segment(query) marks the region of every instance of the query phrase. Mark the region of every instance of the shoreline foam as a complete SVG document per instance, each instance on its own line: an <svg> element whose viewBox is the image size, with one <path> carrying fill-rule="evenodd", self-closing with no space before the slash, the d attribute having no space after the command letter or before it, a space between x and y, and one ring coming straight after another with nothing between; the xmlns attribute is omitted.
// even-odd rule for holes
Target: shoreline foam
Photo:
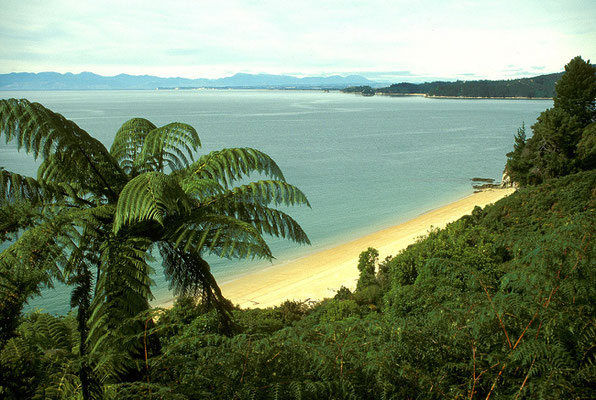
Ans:
<svg viewBox="0 0 596 400"><path fill-rule="evenodd" d="M360 253L370 247L376 248L379 252L379 259L383 260L386 256L395 255L422 236L426 235L431 228L441 228L467 214L471 213L475 206L483 207L513 193L515 189L488 189L468 196L420 215L408 221L338 245L327 249L318 251L281 264L274 265L246 274L220 285L224 296L242 308L263 308L278 305L287 300L305 301L322 299L332 297L342 285L351 289L355 288L358 277L357 263ZM157 305L168 308L172 306L173 300Z"/></svg>

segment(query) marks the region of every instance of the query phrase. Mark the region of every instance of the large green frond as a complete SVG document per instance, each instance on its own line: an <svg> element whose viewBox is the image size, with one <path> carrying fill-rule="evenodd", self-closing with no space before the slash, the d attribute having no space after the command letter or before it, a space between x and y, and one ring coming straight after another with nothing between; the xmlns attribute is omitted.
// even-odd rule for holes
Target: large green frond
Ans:
<svg viewBox="0 0 596 400"><path fill-rule="evenodd" d="M11 240L13 240L18 236L20 232L33 226L37 223L42 215L38 207L29 202L24 201L20 202L0 203L0 242Z"/></svg>
<svg viewBox="0 0 596 400"><path fill-rule="evenodd" d="M201 157L187 169L187 172L193 174L202 179L210 179L215 180L225 186L230 186L233 182L248 176L252 173L256 172L271 177L278 180L284 181L285 179L280 169L273 159L263 152L250 148L230 148L217 151L215 151Z"/></svg>
<svg viewBox="0 0 596 400"><path fill-rule="evenodd" d="M293 240L299 243L311 244L308 237L301 227L294 219L284 212L268 207L269 204L288 206L299 205L310 205L304 193L294 186L282 181L257 181L228 190L205 201L206 205L219 214L229 215L252 224L262 233Z"/></svg>
<svg viewBox="0 0 596 400"><path fill-rule="evenodd" d="M270 249L258 230L251 224L230 216L223 215L205 214L199 211L189 215L181 224L177 224L172 230L166 232L166 237L170 242L175 243L175 247L183 249L183 251L199 255L208 252L221 257L232 258L273 258Z"/></svg>
<svg viewBox="0 0 596 400"><path fill-rule="evenodd" d="M65 322L64 318L60 318L44 313L35 313L24 320L22 324L18 327L19 336L41 350L58 349L69 351L76 347L76 335L71 326Z"/></svg>
<svg viewBox="0 0 596 400"><path fill-rule="evenodd" d="M233 201L244 202L248 202L256 204L267 205L271 204L288 206L301 205L306 205L310 207L307 197L302 191L295 186L282 181L272 180L261 180L233 188L221 197L230 197Z"/></svg>
<svg viewBox="0 0 596 400"><path fill-rule="evenodd" d="M149 308L149 301L152 297L150 288L153 282L150 276L154 272L149 263L152 259L148 251L151 244L149 240L131 237L111 236L102 243L100 250L99 274L97 278L95 295L91 305L91 311L88 321L89 332L86 344L89 350L89 355L93 362L94 375L101 377L101 382L113 381L134 367L134 360L132 355L138 351L139 342L132 342L123 338L138 333L142 326L129 323L130 319Z"/></svg>
<svg viewBox="0 0 596 400"><path fill-rule="evenodd" d="M150 276L153 270L148 263L151 259L148 250L150 246L150 241L140 238L127 238L111 236L102 243L100 250L100 272L97 278L95 296L91 306L92 311L89 320L89 337L90 353L105 351L109 348L110 334L112 329L116 329L124 320L135 315L148 308L148 302L152 297L150 287L153 282Z"/></svg>
<svg viewBox="0 0 596 400"><path fill-rule="evenodd" d="M41 156L44 160L49 158L53 155L59 155L63 170L60 176L63 181L73 183L82 177L86 176L86 182L77 182L85 187L114 199L118 190L112 186L122 184L126 179L123 172L114 159L101 143L71 121L59 114L55 113L38 103L32 103L25 99L0 100L0 133L4 135L7 142L16 141L18 149L24 148L26 152L31 153L36 158ZM87 185L89 181L96 182L91 186Z"/></svg>
<svg viewBox="0 0 596 400"><path fill-rule="evenodd" d="M185 252L181 249L173 246L169 243L161 242L159 248L162 257L164 268L164 273L169 282L169 287L176 296L191 296L204 295L208 298L213 289L213 285L217 286L214 279L211 274L209 264L199 256Z"/></svg>
<svg viewBox="0 0 596 400"><path fill-rule="evenodd" d="M201 203L208 202L210 198L215 196L220 195L227 190L216 181L211 179L202 179L192 175L182 180L180 184L185 193Z"/></svg>
<svg viewBox="0 0 596 400"><path fill-rule="evenodd" d="M33 178L8 171L0 168L0 205L28 202L32 205L41 207L54 205L57 202L84 204L89 205L89 201L79 196L79 192L76 188L69 184L64 182L56 183L41 182Z"/></svg>
<svg viewBox="0 0 596 400"><path fill-rule="evenodd" d="M135 165L142 171L155 170L163 172L165 167L169 168L173 171L182 169L188 167L193 160L193 154L201 145L199 137L195 129L191 125L174 122L152 130L147 136L140 155L135 161Z"/></svg>
<svg viewBox="0 0 596 400"><path fill-rule="evenodd" d="M210 306L214 305L219 312L225 330L231 330L231 309L230 304L224 297L215 279L211 273L209 264L199 254L186 252L179 248L175 247L170 243L162 242L159 247L163 262L164 268L164 272L175 295L180 296L190 296L194 298L201 296L202 304Z"/></svg>
<svg viewBox="0 0 596 400"><path fill-rule="evenodd" d="M82 257L81 254L89 250L89 244L102 235L111 222L115 206L109 205L89 209L80 209L74 208L64 209L54 215L48 212L34 215L35 220L43 220L25 231L9 246L0 253L0 265L3 269L12 273L18 273L18 269L39 275L41 270L39 284L51 285L52 278L64 282L64 274L68 275L71 269L70 265L73 257Z"/></svg>
<svg viewBox="0 0 596 400"><path fill-rule="evenodd" d="M145 118L134 118L127 121L121 126L116 135L110 149L110 153L120 165L127 174L131 174L139 156L141 154L147 135L157 127Z"/></svg>
<svg viewBox="0 0 596 400"><path fill-rule="evenodd" d="M0 168L0 204L11 202L27 201L33 203L41 203L41 199L44 198L44 186L33 178L14 173Z"/></svg>
<svg viewBox="0 0 596 400"><path fill-rule="evenodd" d="M68 262L64 251L66 247L61 235L76 234L65 219L59 217L29 229L22 234L17 240L0 253L0 269L14 273L20 270L28 275L33 273L39 277L39 284L51 285L53 279L63 280L61 269Z"/></svg>
<svg viewBox="0 0 596 400"><path fill-rule="evenodd" d="M106 234L111 226L116 212L116 205L110 204L103 205L85 209L70 209L67 214L74 225L82 229L83 234L90 237L100 239L102 235Z"/></svg>
<svg viewBox="0 0 596 400"><path fill-rule="evenodd" d="M238 202L231 202L225 206L225 212L241 220L249 223L255 227L260 233L292 240L300 244L310 244L309 238L298 222L289 215L279 210L257 204Z"/></svg>
<svg viewBox="0 0 596 400"><path fill-rule="evenodd" d="M154 221L163 226L167 216L172 215L177 215L186 212L190 206L186 195L176 179L161 172L147 172L136 177L129 182L123 189L118 200L113 230L115 234L125 225L145 221Z"/></svg>

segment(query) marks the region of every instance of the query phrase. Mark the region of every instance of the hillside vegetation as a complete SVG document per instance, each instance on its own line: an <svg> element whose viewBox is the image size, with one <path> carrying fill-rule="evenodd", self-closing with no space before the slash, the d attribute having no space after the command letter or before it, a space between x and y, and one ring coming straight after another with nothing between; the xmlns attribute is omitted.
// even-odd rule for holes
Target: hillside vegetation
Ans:
<svg viewBox="0 0 596 400"><path fill-rule="evenodd" d="M117 399L544 399L592 399L596 397L596 247L594 241L596 222L596 170L582 158L583 150L565 155L574 168L557 169L537 180L515 180L520 186L516 193L429 234L393 257L380 261L376 249L366 249L359 258L360 277L355 292L340 287L335 297L315 304L288 301L275 308L245 310L231 307L232 325L213 304L189 297L180 297L171 310L146 310L111 327L111 340L119 345L96 355L89 373L94 386L93 397ZM0 394L8 398L74 398L80 395L80 371L83 356L79 352L76 314L60 317L34 313L20 317L12 329L3 335L0 356ZM594 72L584 67L589 64L577 57L567 65L564 85L558 85L554 108L544 113L560 113L583 127L580 141L594 142L594 130L585 130L595 122ZM531 160L537 168L554 159L546 152L538 152ZM542 117L533 128L538 139L524 139L523 144L545 137L537 133L546 119Z"/></svg>
<svg viewBox="0 0 596 400"><path fill-rule="evenodd" d="M449 82L445 81L437 81L421 83L409 83L405 82L393 84L388 87L375 89L365 86L358 86L348 87L342 91L349 93L360 93L366 88L376 94L395 95L422 94L432 97L449 97L492 98L552 98L555 94L555 85L564 73L556 73L528 78L505 80L486 80Z"/></svg>

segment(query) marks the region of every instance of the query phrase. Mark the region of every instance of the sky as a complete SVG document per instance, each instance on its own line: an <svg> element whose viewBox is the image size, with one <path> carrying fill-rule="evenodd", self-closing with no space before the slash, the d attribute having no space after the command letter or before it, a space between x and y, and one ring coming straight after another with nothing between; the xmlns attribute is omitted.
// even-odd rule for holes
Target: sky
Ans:
<svg viewBox="0 0 596 400"><path fill-rule="evenodd" d="M154 75L163 77L218 78L240 73L264 73L300 76L359 75L384 82L421 81L434 79L508 79L561 71L570 59L579 55L596 63L596 1L592 0L482 0L407 0L365 0L361 1L287 0L264 1L252 0L83 1L79 0L0 0L2 15L0 22L0 73L53 71L77 73L87 71L109 76L125 73L135 75Z"/></svg>

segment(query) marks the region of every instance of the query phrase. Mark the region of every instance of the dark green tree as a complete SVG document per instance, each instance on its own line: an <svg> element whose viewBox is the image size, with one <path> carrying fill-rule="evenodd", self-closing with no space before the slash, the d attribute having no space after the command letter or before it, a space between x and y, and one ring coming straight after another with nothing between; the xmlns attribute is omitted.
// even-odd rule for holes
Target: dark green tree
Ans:
<svg viewBox="0 0 596 400"><path fill-rule="evenodd" d="M540 183L546 180L593 168L593 141L594 129L589 127L596 119L595 109L596 95L596 68L579 57L575 57L565 67L565 72L556 85L556 95L554 99L554 107L543 112L532 127L533 133L532 137L526 140L523 126L524 137L520 136L520 131L515 138L514 150L508 154L506 171L513 181L523 185Z"/></svg>
<svg viewBox="0 0 596 400"><path fill-rule="evenodd" d="M526 184L526 180L531 164L528 158L528 149L526 147L527 140L525 124L522 124L521 128L519 128L514 138L514 147L513 151L507 154L508 159L507 164L509 173L512 180L519 183Z"/></svg>
<svg viewBox="0 0 596 400"><path fill-rule="evenodd" d="M582 169L587 170L596 168L596 123L592 123L583 130L581 138L577 146L577 154L578 160L581 165Z"/></svg>
<svg viewBox="0 0 596 400"><path fill-rule="evenodd" d="M378 261L379 253L376 249L369 247L366 251L362 252L359 256L358 269L360 272L359 279L357 285L357 289L362 289L368 286L376 284L376 277L375 273L376 265Z"/></svg>
<svg viewBox="0 0 596 400"><path fill-rule="evenodd" d="M565 73L556 84L556 94L554 98L554 106L576 117L582 125L586 125L592 122L596 121L596 67L591 64L590 60L584 61L579 55L570 61L565 67Z"/></svg>

